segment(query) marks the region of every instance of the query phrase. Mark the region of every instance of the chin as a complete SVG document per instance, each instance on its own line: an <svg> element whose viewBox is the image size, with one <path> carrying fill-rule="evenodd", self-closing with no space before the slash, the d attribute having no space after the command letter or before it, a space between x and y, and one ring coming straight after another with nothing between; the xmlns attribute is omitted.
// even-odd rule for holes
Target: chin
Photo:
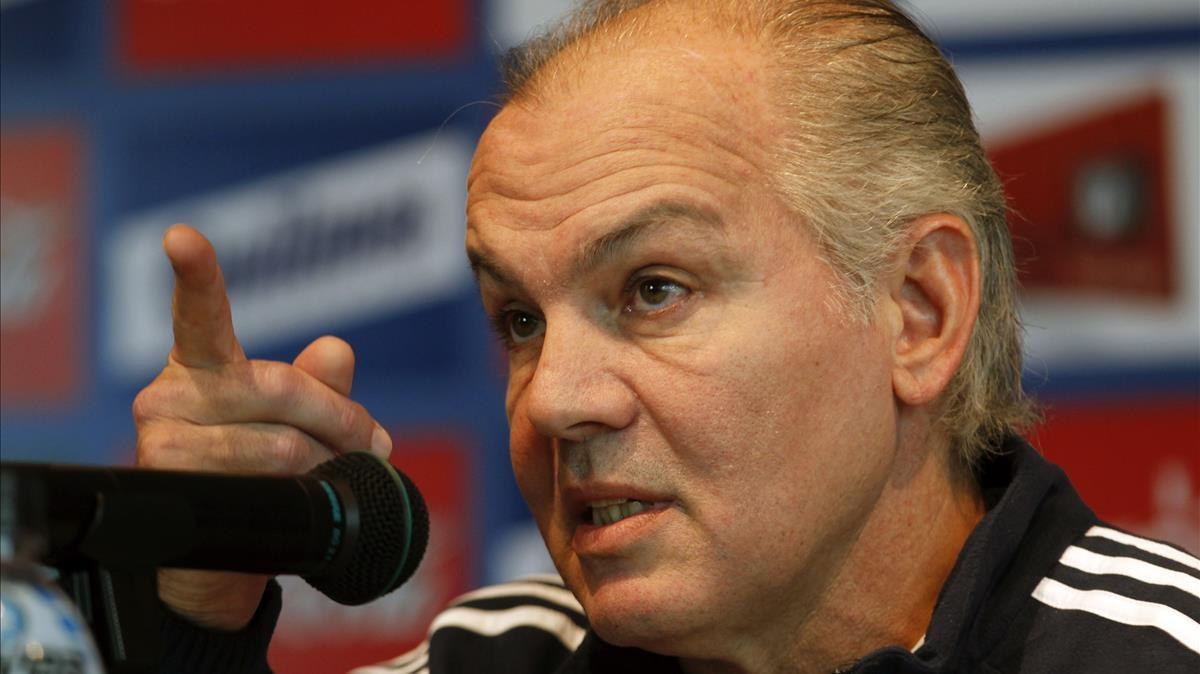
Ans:
<svg viewBox="0 0 1200 674"><path fill-rule="evenodd" d="M679 625L674 625L670 630L657 620L644 614L630 614L617 610L597 610L594 617L589 611L589 622L596 633L605 641L616 646L637 648L665 655L679 655Z"/></svg>
<svg viewBox="0 0 1200 674"><path fill-rule="evenodd" d="M697 644L703 613L692 599L667 587L655 586L645 577L616 580L610 580L597 587L588 587L583 596L583 603L590 625L603 640L616 646L633 647L665 655L682 656L691 654Z"/></svg>

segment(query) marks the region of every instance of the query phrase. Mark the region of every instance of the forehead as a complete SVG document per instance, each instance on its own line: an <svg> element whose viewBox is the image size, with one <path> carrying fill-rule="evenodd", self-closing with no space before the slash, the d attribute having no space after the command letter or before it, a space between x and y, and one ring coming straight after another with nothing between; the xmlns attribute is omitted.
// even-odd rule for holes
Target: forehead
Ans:
<svg viewBox="0 0 1200 674"><path fill-rule="evenodd" d="M539 94L508 105L495 118L480 141L468 182L468 245L484 246L499 227L507 238L519 231L528 233L581 228L621 219L652 199L696 202L697 207L717 209L737 201L747 184L763 184L772 138L778 137L768 96L766 59L757 47L731 34L698 30L669 32L615 45L596 45L561 63L550 63L555 77Z"/></svg>

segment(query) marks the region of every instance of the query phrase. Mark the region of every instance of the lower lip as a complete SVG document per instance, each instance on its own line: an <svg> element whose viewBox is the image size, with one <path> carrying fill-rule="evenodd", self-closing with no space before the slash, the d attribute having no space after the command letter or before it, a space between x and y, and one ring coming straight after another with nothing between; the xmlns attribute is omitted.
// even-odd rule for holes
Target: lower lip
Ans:
<svg viewBox="0 0 1200 674"><path fill-rule="evenodd" d="M649 536L670 509L670 503L657 503L638 513L614 523L605 525L596 525L589 522L582 522L576 526L572 542L573 547L577 554L597 556L616 554L628 548L641 539Z"/></svg>

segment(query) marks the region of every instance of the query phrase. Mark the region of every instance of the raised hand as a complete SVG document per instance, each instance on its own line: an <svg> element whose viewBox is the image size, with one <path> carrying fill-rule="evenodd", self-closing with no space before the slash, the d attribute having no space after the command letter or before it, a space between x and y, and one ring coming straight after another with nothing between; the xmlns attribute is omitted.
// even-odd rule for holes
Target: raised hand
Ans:
<svg viewBox="0 0 1200 674"><path fill-rule="evenodd" d="M291 364L247 359L235 335L224 282L211 244L192 228L177 224L164 235L164 249L175 272L173 312L174 345L165 368L137 397L132 408L137 429L137 464L146 467L241 473L302 473L340 452L367 449L386 458L392 448L389 436L362 406L348 398L354 375L354 355L348 344L334 337L322 337L309 344ZM246 625L259 604L267 577L223 572L165 570L159 573L159 596L175 611L204 626L233 630Z"/></svg>

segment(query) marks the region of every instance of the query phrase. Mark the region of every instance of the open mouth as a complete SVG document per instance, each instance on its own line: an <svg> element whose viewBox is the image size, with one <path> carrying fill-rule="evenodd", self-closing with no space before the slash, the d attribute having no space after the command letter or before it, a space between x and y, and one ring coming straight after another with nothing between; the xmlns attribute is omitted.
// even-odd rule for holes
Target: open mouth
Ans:
<svg viewBox="0 0 1200 674"><path fill-rule="evenodd" d="M656 504L649 502L623 498L621 499L607 499L589 502L583 514L583 521L590 522L594 525L601 526L615 523L644 511Z"/></svg>

